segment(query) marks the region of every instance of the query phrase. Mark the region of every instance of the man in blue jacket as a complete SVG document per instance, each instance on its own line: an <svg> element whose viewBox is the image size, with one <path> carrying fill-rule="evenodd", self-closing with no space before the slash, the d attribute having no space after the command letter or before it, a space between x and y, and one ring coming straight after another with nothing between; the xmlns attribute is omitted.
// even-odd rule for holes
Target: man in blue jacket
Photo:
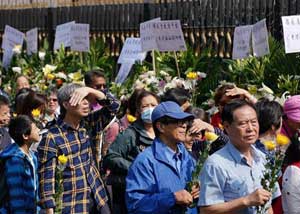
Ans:
<svg viewBox="0 0 300 214"><path fill-rule="evenodd" d="M199 187L194 187L191 193L185 190L186 183L191 180L191 175L195 165L194 161L187 151L182 143L184 141L188 122L192 122L194 116L182 111L179 105L171 101L167 101L160 104L155 108L152 114L153 125L156 136L152 145L138 156L130 168L126 180L126 203L129 213L139 213L137 214L147 213L156 214L173 213L171 214L182 213L186 208L188 213L197 213L197 208L188 208L199 194Z"/></svg>

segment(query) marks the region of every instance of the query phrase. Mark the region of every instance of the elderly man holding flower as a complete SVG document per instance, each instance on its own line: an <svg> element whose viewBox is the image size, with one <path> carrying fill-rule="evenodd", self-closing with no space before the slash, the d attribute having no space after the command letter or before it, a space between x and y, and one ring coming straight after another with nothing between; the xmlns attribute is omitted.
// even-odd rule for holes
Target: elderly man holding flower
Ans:
<svg viewBox="0 0 300 214"><path fill-rule="evenodd" d="M222 149L218 151L208 158L201 173L200 178L201 183L206 185L201 185L199 205L201 214L211 213L215 214L228 213L238 213L257 214L256 207L264 205L269 202L272 197L272 193L262 188L261 181L265 168L266 160L265 155L254 146L259 134L259 125L255 107L251 104L244 100L234 100L223 107L222 118L224 127L229 136L230 142L225 145ZM273 213L271 206L266 213ZM273 195L278 196L281 192L274 192Z"/></svg>

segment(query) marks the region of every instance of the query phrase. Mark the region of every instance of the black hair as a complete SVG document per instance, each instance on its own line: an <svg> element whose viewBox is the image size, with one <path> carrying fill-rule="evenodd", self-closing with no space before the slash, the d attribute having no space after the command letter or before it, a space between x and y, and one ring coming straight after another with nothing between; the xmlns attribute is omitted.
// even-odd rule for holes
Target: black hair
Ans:
<svg viewBox="0 0 300 214"><path fill-rule="evenodd" d="M274 101L270 101L266 99L259 100L255 105L258 117L259 127L260 127L259 132L259 134L263 134L269 130L274 126L276 130L280 128L282 116L283 116L283 109L281 105L278 102Z"/></svg>
<svg viewBox="0 0 300 214"><path fill-rule="evenodd" d="M229 103L225 105L221 115L222 120L223 124L225 121L229 123L230 124L234 121L233 114L235 110L240 108L244 106L248 106L252 108L256 113L256 109L255 106L251 103L250 103L243 99L235 99L229 102Z"/></svg>
<svg viewBox="0 0 300 214"><path fill-rule="evenodd" d="M190 95L189 91L183 88L172 88L168 90L167 90L163 96L162 98L162 102L168 101L172 101L176 103L180 106L181 106L185 103L191 99L191 95Z"/></svg>
<svg viewBox="0 0 300 214"><path fill-rule="evenodd" d="M8 127L9 129L9 133L12 139L20 146L24 145L25 142L24 141L23 135L30 135L32 128L31 129L33 121L26 115L20 115L16 117L11 119Z"/></svg>
<svg viewBox="0 0 300 214"><path fill-rule="evenodd" d="M291 142L286 151L285 155L285 159L284 163L285 165L289 165L295 162L296 162L300 161L300 140L298 136L293 136L295 137L291 138Z"/></svg>
<svg viewBox="0 0 300 214"><path fill-rule="evenodd" d="M30 91L25 97L22 104L21 108L16 111L17 114L22 114L27 115L30 117L32 117L32 110L42 107L42 109L44 112L47 101L46 96L40 93L34 91Z"/></svg>
<svg viewBox="0 0 300 214"><path fill-rule="evenodd" d="M84 81L86 86L91 86L93 83L93 78L96 77L101 77L105 79L105 76L102 69L96 69L98 70L93 70L89 71L86 73L85 73L84 77Z"/></svg>
<svg viewBox="0 0 300 214"><path fill-rule="evenodd" d="M136 98L136 112L139 112L141 105L142 100L143 98L148 96L152 96L156 99L158 103L160 102L160 98L154 93L146 90L143 90L139 92Z"/></svg>
<svg viewBox="0 0 300 214"><path fill-rule="evenodd" d="M0 106L9 106L10 104L9 100L6 96L2 95L0 95Z"/></svg>

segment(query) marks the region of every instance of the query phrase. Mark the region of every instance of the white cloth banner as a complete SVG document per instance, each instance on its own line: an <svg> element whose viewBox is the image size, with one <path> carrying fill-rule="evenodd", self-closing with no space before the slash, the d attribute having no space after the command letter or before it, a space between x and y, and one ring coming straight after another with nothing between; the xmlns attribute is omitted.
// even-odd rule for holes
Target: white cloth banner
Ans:
<svg viewBox="0 0 300 214"><path fill-rule="evenodd" d="M121 64L121 66L119 70L118 74L115 81L118 84L122 84L126 79L133 65L133 63L128 62L130 63L125 63Z"/></svg>
<svg viewBox="0 0 300 214"><path fill-rule="evenodd" d="M56 50L60 48L62 44L65 47L70 47L71 45L71 40L72 38L71 34L71 30L72 26L75 24L75 21L70 22L66 23L57 26L56 29L54 45L54 50Z"/></svg>
<svg viewBox="0 0 300 214"><path fill-rule="evenodd" d="M250 45L251 41L252 25L247 25L245 26L240 26L235 28L234 34L233 49L232 58L235 59L241 59L249 57L249 56L251 53L251 49Z"/></svg>
<svg viewBox="0 0 300 214"><path fill-rule="evenodd" d="M90 48L89 31L89 24L76 24L78 23L71 25L71 50L75 51L88 52Z"/></svg>
<svg viewBox="0 0 300 214"><path fill-rule="evenodd" d="M139 38L127 38L125 42L120 55L118 59L118 62L119 64L131 62L131 63L135 63L137 61L143 61L145 58L147 53L146 52L142 52L141 41L141 39Z"/></svg>
<svg viewBox="0 0 300 214"><path fill-rule="evenodd" d="M175 20L155 21L151 20L140 25L140 32L142 44L142 51L156 50L163 51L186 51L186 46L181 26L180 20Z"/></svg>
<svg viewBox="0 0 300 214"><path fill-rule="evenodd" d="M38 30L39 29L35 28L33 29L32 29L26 32L26 36L25 38L26 42L27 54L31 55L33 53L37 53L38 51Z"/></svg>
<svg viewBox="0 0 300 214"><path fill-rule="evenodd" d="M16 45L21 45L22 47L24 39L25 35L20 31L8 25L5 26L5 28L2 43L2 49L11 51Z"/></svg>
<svg viewBox="0 0 300 214"><path fill-rule="evenodd" d="M269 49L268 34L266 23L266 19L264 19L260 21L253 25L252 32L252 39L253 51L253 55L257 57L261 57L270 53Z"/></svg>
<svg viewBox="0 0 300 214"><path fill-rule="evenodd" d="M300 52L300 15L296 15L294 16L285 16L281 17L282 19L283 29L285 48L285 52L288 53L293 53Z"/></svg>

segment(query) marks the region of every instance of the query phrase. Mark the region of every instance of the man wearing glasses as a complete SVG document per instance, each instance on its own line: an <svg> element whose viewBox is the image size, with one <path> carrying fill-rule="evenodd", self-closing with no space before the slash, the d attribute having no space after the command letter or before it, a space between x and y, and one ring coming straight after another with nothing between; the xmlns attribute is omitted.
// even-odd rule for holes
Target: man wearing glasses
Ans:
<svg viewBox="0 0 300 214"><path fill-rule="evenodd" d="M197 213L197 208L188 208L199 194L199 187L194 187L191 193L185 190L186 183L191 180L191 175L195 165L194 161L182 143L185 139L187 124L194 119L193 115L182 111L179 105L171 101L160 103L153 111L152 116L153 125L156 137L151 146L144 150L136 159L130 168L126 180L126 204L129 213L183 213L187 208L187 213Z"/></svg>

